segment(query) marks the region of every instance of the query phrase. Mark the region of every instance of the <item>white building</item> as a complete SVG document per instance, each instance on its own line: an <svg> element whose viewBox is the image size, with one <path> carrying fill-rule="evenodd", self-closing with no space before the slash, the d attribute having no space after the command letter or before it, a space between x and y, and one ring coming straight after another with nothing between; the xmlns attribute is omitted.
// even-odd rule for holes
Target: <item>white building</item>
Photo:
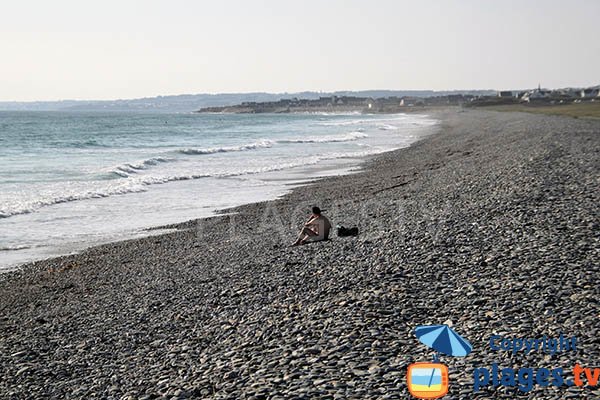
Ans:
<svg viewBox="0 0 600 400"><path fill-rule="evenodd" d="M538 88L533 90L528 91L523 95L521 99L528 102L534 100L550 99L552 91L547 89L542 89L539 85Z"/></svg>
<svg viewBox="0 0 600 400"><path fill-rule="evenodd" d="M582 89L580 93L582 98L586 98L587 99L600 97L600 86L595 86L597 87L592 87L584 89Z"/></svg>

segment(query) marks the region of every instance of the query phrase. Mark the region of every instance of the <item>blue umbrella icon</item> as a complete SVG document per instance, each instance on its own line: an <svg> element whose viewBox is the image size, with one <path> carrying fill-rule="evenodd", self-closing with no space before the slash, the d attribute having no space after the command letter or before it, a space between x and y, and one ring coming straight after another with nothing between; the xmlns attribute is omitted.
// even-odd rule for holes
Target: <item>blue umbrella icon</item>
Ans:
<svg viewBox="0 0 600 400"><path fill-rule="evenodd" d="M442 353L451 356L456 356L460 357L468 355L472 350L472 345L453 330L447 325L430 325L426 326L419 326L414 330L417 337L422 343L436 351L434 358L434 362L438 362L438 357L437 353ZM433 369L429 384L430 387L433 377Z"/></svg>
<svg viewBox="0 0 600 400"><path fill-rule="evenodd" d="M437 352L452 356L456 356L460 357L468 355L472 350L472 345L453 330L447 325L429 325L427 326L419 326L415 329L415 333L418 339L424 344Z"/></svg>

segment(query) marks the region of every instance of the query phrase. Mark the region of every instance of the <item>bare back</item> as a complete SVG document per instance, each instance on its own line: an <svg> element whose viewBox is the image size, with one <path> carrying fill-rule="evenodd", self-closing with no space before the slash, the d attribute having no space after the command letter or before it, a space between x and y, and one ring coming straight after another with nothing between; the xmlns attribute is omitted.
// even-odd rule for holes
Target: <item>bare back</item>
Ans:
<svg viewBox="0 0 600 400"><path fill-rule="evenodd" d="M319 215L317 219L315 221L316 226L318 227L318 231L319 237L322 240L328 239L329 234L331 229L331 225L329 220L328 219L328 218L323 215Z"/></svg>

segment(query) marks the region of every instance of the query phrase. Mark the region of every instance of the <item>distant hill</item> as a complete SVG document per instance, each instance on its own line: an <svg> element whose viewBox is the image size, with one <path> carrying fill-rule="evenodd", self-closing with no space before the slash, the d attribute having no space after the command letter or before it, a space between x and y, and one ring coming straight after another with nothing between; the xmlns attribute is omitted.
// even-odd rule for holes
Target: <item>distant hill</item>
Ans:
<svg viewBox="0 0 600 400"><path fill-rule="evenodd" d="M198 94L194 94L163 96L145 98L95 101L82 101L74 100L23 102L0 102L0 110L21 111L89 111L99 112L103 111L112 112L180 112L184 113L193 112L201 108L227 106L231 106L247 102L269 102L294 98L312 100L327 96L348 96L381 98L394 96L399 97L407 96L420 97L440 96L454 94L486 95L495 94L495 90L467 90L445 91L419 90L369 90L365 91L312 92L282 93L266 93L262 92L248 93Z"/></svg>

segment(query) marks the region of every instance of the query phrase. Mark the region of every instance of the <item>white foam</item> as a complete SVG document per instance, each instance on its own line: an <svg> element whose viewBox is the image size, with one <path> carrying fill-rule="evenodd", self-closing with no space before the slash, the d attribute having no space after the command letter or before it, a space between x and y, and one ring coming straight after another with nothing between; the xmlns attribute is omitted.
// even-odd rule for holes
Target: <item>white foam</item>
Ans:
<svg viewBox="0 0 600 400"><path fill-rule="evenodd" d="M436 122L425 118L401 115L382 118L365 118L340 121L329 121L322 125L353 125L368 122L368 125L357 127L352 132L322 135L303 136L283 138L278 135L273 137L235 146L192 148L173 147L155 156L131 162L126 162L100 171L115 175L112 179L69 181L41 184L32 183L24 189L20 186L6 187L4 193L0 193L0 218L5 218L15 215L31 213L43 207L81 200L107 197L148 191L149 186L178 181L193 180L211 177L224 178L249 175L314 164L322 160L370 155L393 149L403 145L402 135L377 134L377 130L400 130L398 126L390 124L394 121L409 120L401 124L403 132L410 129L409 124L432 125ZM239 152L270 148L276 146L281 147L281 151L237 157L184 157L190 156L234 152ZM307 146L307 150L285 145L295 143L316 143L324 146ZM357 142L351 145L344 145L343 142ZM362 132L366 129L369 134Z"/></svg>
<svg viewBox="0 0 600 400"><path fill-rule="evenodd" d="M355 119L357 120L347 120L341 121L327 122L323 122L319 123L319 125L324 126L345 126L361 124L367 122L369 122L369 120L359 119Z"/></svg>
<svg viewBox="0 0 600 400"><path fill-rule="evenodd" d="M344 135L335 135L315 137L316 136L294 139L286 139L278 140L277 143L328 143L355 141L362 138L367 138L368 135L359 131L355 131Z"/></svg>
<svg viewBox="0 0 600 400"><path fill-rule="evenodd" d="M0 251L16 251L20 250L29 249L30 247L31 246L23 245L9 245L7 246L0 246Z"/></svg>
<svg viewBox="0 0 600 400"><path fill-rule="evenodd" d="M318 125L324 126L346 126L362 124L369 125L374 125L378 123L400 121L404 121L410 118L418 118L422 116L416 116L410 117L405 114L395 114L397 115L384 116L386 117L363 118L346 120L321 122Z"/></svg>
<svg viewBox="0 0 600 400"><path fill-rule="evenodd" d="M148 190L137 182L126 180L117 181L105 181L99 184L100 187L90 187L88 182L76 182L64 184L59 187L37 193L37 198L30 200L23 200L19 197L3 202L0 211L0 218L5 218L16 215L31 213L42 207L80 200L99 198L138 192Z"/></svg>
<svg viewBox="0 0 600 400"><path fill-rule="evenodd" d="M154 157L131 163L126 163L122 164L110 169L110 172L119 176L124 177L128 177L132 174L138 173L141 170L147 169L152 166L155 166L161 163L172 162L177 160L173 158L157 157Z"/></svg>
<svg viewBox="0 0 600 400"><path fill-rule="evenodd" d="M273 141L264 139L257 142L252 143L238 146L220 147L208 148L201 148L197 149L189 148L178 150L178 152L183 154L190 155L199 155L220 153L229 152L237 152L262 148L268 148L273 145Z"/></svg>
<svg viewBox="0 0 600 400"><path fill-rule="evenodd" d="M271 164L247 168L232 169L220 172L195 173L149 173L142 175L126 175L127 179L118 179L106 181L80 182L67 182L38 192L35 199L22 201L20 196L15 197L11 200L3 201L0 211L0 218L5 218L16 215L30 213L47 206L82 200L107 197L148 191L149 186L164 184L170 182L201 179L210 177L219 178L225 178L249 175L282 170L302 166L313 165L323 160L359 157L380 153L388 149L370 147L366 150L325 153L307 157L301 157Z"/></svg>
<svg viewBox="0 0 600 400"><path fill-rule="evenodd" d="M394 125L383 123L378 123L377 126L379 130L398 130L399 128L399 127Z"/></svg>

